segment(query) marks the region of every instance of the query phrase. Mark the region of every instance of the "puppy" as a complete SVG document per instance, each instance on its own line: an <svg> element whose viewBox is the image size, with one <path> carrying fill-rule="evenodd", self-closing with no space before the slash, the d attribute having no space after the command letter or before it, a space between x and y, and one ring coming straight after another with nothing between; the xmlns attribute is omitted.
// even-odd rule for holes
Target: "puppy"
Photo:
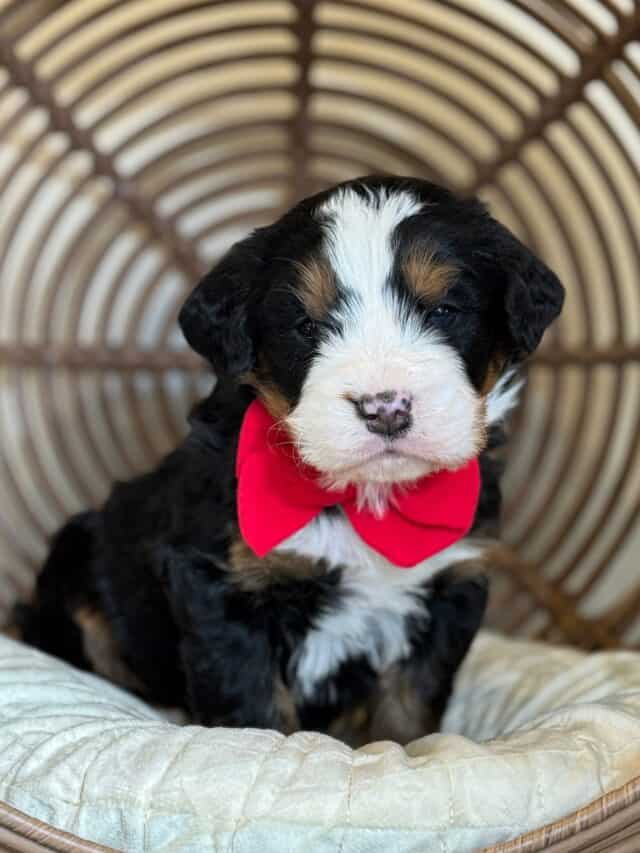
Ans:
<svg viewBox="0 0 640 853"><path fill-rule="evenodd" d="M73 517L57 536L38 581L34 604L17 610L25 639L46 651L110 677L160 704L184 706L200 724L326 731L354 744L385 737L404 743L437 728L457 670L481 622L487 595L485 580L450 568L481 554L481 535L495 524L499 509L498 466L491 452L501 441L501 422L518 395L513 369L535 350L547 326L560 312L564 292L555 275L476 201L460 198L429 182L406 178L369 177L342 184L301 202L279 220L237 243L193 291L179 315L187 342L214 366L216 389L190 414L191 433L153 472L116 486L102 509ZM245 524L238 513L238 445L251 411L261 419L265 443L289 474L323 495L324 504L300 522L298 505L281 509L291 490L279 487L280 467L264 473L257 462L245 496ZM414 553L413 519L394 517L428 483L456 483L452 507L472 506L468 523L440 521L438 545L420 528ZM386 544L379 548L357 525L364 518ZM472 472L478 461L483 484L476 509ZM257 547L244 528L267 540L271 547ZM446 506L440 492L429 511Z"/></svg>

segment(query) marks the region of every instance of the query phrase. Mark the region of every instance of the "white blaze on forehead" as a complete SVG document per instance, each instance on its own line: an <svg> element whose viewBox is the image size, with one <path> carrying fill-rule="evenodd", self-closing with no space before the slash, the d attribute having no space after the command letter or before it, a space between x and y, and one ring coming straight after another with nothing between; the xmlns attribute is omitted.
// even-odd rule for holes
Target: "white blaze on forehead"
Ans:
<svg viewBox="0 0 640 853"><path fill-rule="evenodd" d="M325 228L324 251L336 275L337 287L348 297L338 305L342 325L338 342L334 336L329 336L320 347L320 353L333 361L326 369L333 370L352 365L353 388L346 378L345 393L374 393L388 389L403 390L402 379L411 368L410 353L424 347L424 330L417 315L401 316L397 293L387 286L395 261L393 234L399 224L422 209L423 205L407 191L392 193L383 188L376 191L367 190L365 195L359 195L351 189L341 190L322 206L321 213L330 216ZM434 341L440 339L432 333Z"/></svg>
<svg viewBox="0 0 640 853"><path fill-rule="evenodd" d="M326 252L336 272L339 283L345 288L361 295L366 300L378 297L391 271L394 261L392 239L395 228L406 218L419 212L423 205L410 193L405 191L392 193L383 188L376 191L370 190L363 196L350 189L341 190L334 195L321 207L320 212L330 216L331 222L326 231Z"/></svg>

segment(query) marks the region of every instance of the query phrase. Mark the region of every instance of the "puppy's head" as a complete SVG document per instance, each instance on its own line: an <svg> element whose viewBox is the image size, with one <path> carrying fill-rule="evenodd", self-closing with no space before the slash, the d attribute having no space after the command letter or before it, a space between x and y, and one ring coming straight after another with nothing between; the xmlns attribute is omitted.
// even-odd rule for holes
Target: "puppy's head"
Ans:
<svg viewBox="0 0 640 853"><path fill-rule="evenodd" d="M211 362L216 371L253 385L272 415L285 420L304 460L322 472L334 485L409 482L433 471L460 467L483 448L488 420L500 410L501 375L536 348L547 326L560 313L564 291L555 275L504 227L494 220L479 201L459 198L426 181L371 177L350 182L303 201L272 226L260 229L234 247L190 295L179 316L188 343Z"/></svg>

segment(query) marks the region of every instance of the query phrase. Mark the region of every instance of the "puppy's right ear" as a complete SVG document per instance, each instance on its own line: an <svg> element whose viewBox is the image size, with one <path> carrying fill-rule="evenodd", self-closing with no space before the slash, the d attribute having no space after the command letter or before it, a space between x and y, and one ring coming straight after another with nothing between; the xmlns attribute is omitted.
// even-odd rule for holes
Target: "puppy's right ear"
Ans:
<svg viewBox="0 0 640 853"><path fill-rule="evenodd" d="M265 239L263 229L259 229L243 240L235 244L193 290L180 311L178 321L186 340L195 351L209 361L218 375L224 374L236 376L253 368L255 357L254 347L249 327L248 304L253 286L257 279L262 264Z"/></svg>

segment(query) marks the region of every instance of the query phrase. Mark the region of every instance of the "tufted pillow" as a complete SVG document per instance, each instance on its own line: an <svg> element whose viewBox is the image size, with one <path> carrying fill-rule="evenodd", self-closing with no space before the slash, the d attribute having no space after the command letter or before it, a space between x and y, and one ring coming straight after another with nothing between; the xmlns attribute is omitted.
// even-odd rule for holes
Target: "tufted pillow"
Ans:
<svg viewBox="0 0 640 853"><path fill-rule="evenodd" d="M6 638L0 637L0 799L25 813L81 837L127 851L274 853L406 851L464 852L508 838L561 817L630 780L640 772L640 656L625 652L585 655L573 650L509 640L484 632L477 639L461 671L441 733L420 739L404 748L386 741L354 751L326 736L304 732L288 737L270 731L210 729L172 724L146 704L100 680Z"/></svg>

